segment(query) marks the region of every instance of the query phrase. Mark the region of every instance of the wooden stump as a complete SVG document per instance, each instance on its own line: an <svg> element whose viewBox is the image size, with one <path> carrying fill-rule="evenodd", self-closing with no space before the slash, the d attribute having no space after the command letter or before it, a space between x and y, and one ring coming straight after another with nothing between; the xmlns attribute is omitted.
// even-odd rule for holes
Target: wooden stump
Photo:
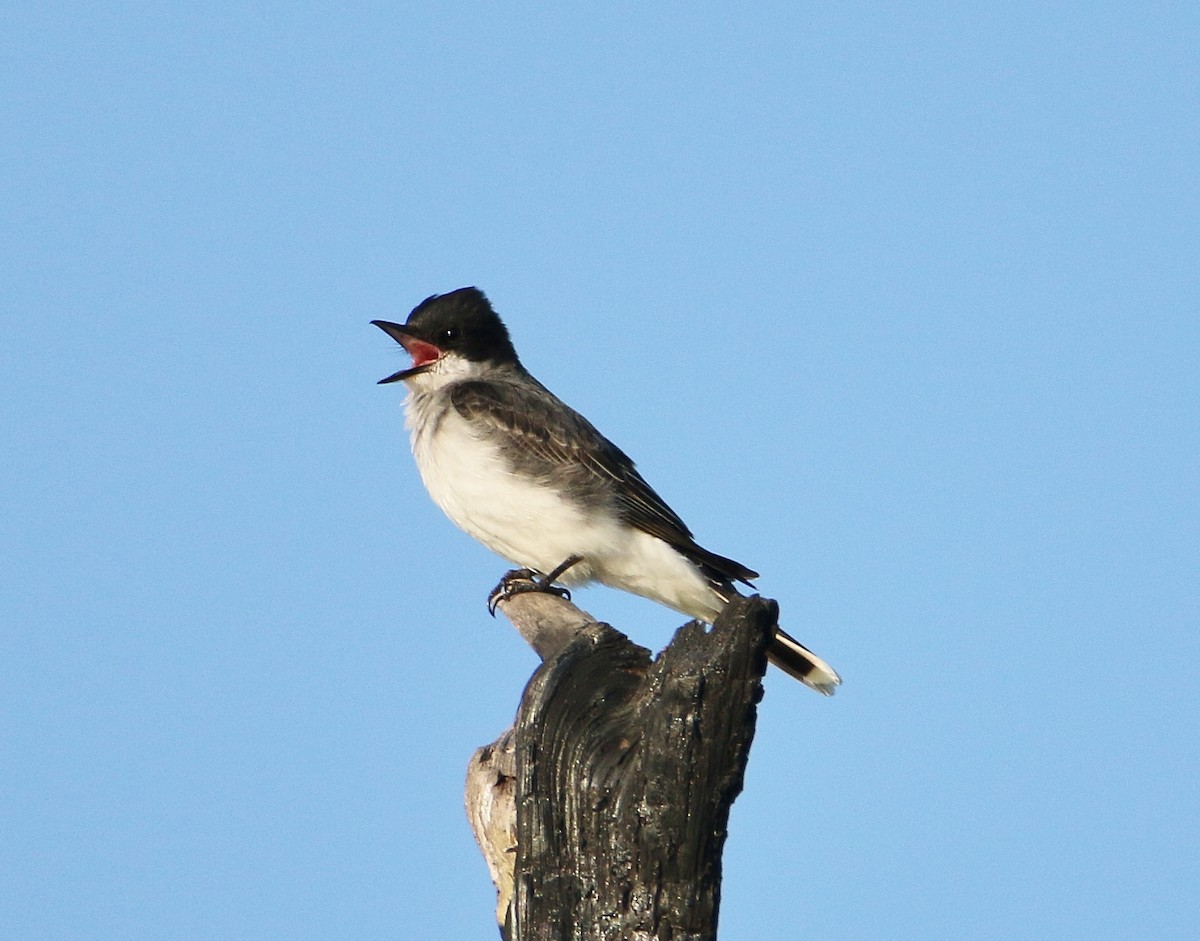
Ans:
<svg viewBox="0 0 1200 941"><path fill-rule="evenodd" d="M716 937L722 853L730 807L742 787L769 644L778 618L775 602L756 598L735 598L710 629L694 622L684 626L658 658L559 597L538 593L515 594L499 606L544 659L523 693L515 727L473 756L468 776L468 814L497 886L502 935L510 941L710 941Z"/></svg>

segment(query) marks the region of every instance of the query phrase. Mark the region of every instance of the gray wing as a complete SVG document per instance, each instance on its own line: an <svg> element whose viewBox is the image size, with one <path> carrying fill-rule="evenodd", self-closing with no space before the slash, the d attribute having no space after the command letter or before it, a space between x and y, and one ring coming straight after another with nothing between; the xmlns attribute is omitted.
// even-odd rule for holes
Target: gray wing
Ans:
<svg viewBox="0 0 1200 941"><path fill-rule="evenodd" d="M698 545L684 522L645 481L630 458L584 418L539 384L530 389L525 383L466 381L455 384L450 391L452 404L464 418L492 427L516 468L569 488L597 495L610 494L627 523L668 543L702 568L707 576L719 582L747 582L758 574L735 561L711 552Z"/></svg>

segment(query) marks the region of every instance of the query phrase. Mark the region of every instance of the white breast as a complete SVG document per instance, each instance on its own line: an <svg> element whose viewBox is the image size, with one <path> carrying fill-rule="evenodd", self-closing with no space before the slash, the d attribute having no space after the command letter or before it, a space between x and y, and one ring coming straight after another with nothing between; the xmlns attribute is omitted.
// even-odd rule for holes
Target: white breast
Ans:
<svg viewBox="0 0 1200 941"><path fill-rule="evenodd" d="M496 553L517 564L545 573L552 570L571 555L583 555L585 562L575 567L565 580L577 583L594 578L586 559L622 540L624 528L563 498L552 490L511 472L505 459L490 442L473 434L470 424L452 407L445 408L438 423L433 415L419 415L420 402L410 404L409 418L414 456L424 483L432 499L455 524Z"/></svg>
<svg viewBox="0 0 1200 941"><path fill-rule="evenodd" d="M514 472L491 441L474 433L471 424L459 414L441 389L412 390L406 406L414 456L424 483L433 500L454 523L491 550L518 565L546 574L573 555L582 558L560 580L568 584L581 584L593 580L647 597L695 617L710 621L724 603L690 562L660 539L626 525L613 513L588 508Z"/></svg>

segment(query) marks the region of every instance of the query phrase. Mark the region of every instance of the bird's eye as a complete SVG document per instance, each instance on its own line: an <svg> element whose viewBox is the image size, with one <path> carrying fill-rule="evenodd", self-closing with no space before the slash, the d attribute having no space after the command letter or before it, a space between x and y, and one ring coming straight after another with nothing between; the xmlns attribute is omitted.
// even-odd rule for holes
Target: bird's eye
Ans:
<svg viewBox="0 0 1200 941"><path fill-rule="evenodd" d="M457 328L448 328L443 330L441 338L444 342L451 342L457 340L459 336L459 332Z"/></svg>

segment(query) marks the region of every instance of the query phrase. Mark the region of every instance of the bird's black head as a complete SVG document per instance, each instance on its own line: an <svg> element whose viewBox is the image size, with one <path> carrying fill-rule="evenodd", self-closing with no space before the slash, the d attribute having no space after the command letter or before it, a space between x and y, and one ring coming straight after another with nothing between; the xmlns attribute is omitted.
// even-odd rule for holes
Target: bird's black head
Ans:
<svg viewBox="0 0 1200 941"><path fill-rule="evenodd" d="M456 355L470 362L519 366L519 361L506 328L483 293L475 287L464 287L446 294L430 296L414 308L404 325L378 320L372 321L402 345L413 356L413 366L380 381L386 383L408 378L431 370L443 356Z"/></svg>

